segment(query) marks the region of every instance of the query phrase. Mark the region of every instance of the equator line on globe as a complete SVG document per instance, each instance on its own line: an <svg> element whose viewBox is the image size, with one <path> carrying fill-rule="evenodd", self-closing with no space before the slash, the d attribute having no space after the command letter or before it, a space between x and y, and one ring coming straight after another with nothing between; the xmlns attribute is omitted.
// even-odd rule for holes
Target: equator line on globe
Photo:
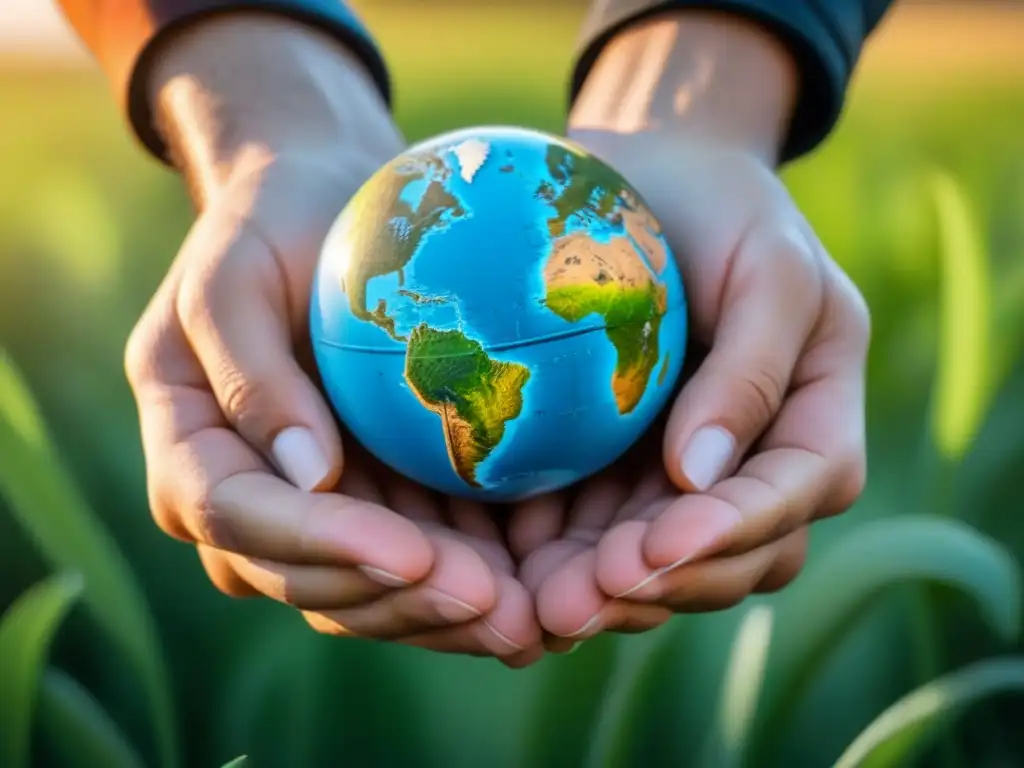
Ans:
<svg viewBox="0 0 1024 768"><path fill-rule="evenodd" d="M609 465L639 439L665 405L680 372L687 333L686 304L681 276L659 225L638 193L613 169L575 144L545 133L520 128L486 127L452 132L415 145L376 171L344 208L325 240L313 291L310 318L314 350L327 395L341 421L370 452L403 475L445 493L491 501L514 500L567 486Z"/></svg>

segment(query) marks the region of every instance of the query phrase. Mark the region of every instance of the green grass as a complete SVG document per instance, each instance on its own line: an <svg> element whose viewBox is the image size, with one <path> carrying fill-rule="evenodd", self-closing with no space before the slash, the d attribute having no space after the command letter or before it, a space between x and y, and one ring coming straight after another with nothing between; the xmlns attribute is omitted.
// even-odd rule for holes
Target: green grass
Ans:
<svg viewBox="0 0 1024 768"><path fill-rule="evenodd" d="M0 679L0 692L37 697L34 722L1 716L0 732L17 729L7 761L19 760L26 747L46 765L75 766L76 756L107 755L111 765L214 767L246 753L252 766L361 765L491 766L772 765L886 765L922 746L927 766L943 753L977 764L1007 764L1024 751L1021 698L991 696L1020 686L1019 661L983 661L1002 653L1019 653L1021 523L1018 473L1024 461L1024 215L1024 86L982 82L919 90L906 98L883 83L863 83L829 144L785 172L785 179L827 247L863 289L873 312L874 334L869 377L870 482L861 503L848 515L816 525L808 570L786 593L716 614L683 617L655 632L625 640L607 637L518 674L486 662L429 656L412 650L315 636L290 610L267 602L231 602L210 587L192 550L163 536L149 518L136 418L119 360L126 336L187 231L192 211L176 178L141 154L124 130L104 83L92 73L22 71L0 70L0 270L0 346L11 355L0 393L0 606L12 606L0 626L0 640L34 660L22 670L46 667L46 645L17 597L55 570L82 575L81 610L45 615L54 636L45 673ZM462 10L420 36L404 36L403 25L429 21L380 10L369 13L391 51L396 74L396 113L409 140L467 124L506 123L560 130L576 9L535 16L529 26L515 12ZM953 722L952 738L930 738Z"/></svg>

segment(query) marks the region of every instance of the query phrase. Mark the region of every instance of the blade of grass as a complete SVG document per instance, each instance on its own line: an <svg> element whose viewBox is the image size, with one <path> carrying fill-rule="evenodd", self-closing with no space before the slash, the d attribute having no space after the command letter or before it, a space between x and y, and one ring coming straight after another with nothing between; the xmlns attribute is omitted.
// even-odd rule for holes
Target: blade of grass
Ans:
<svg viewBox="0 0 1024 768"><path fill-rule="evenodd" d="M7 768L29 768L34 764L30 756L32 719L49 648L62 620L82 591L82 580L77 574L63 574L50 577L28 589L7 610L0 621L0 713L0 764Z"/></svg>
<svg viewBox="0 0 1024 768"><path fill-rule="evenodd" d="M175 768L178 763L173 707L167 673L156 628L134 574L116 543L86 503L54 450L41 416L21 376L9 358L0 349L0 489L21 524L54 568L79 571L88 585L83 595L83 603L124 657L146 691L162 766Z"/></svg>
<svg viewBox="0 0 1024 768"><path fill-rule="evenodd" d="M945 173L935 171L930 178L930 187L936 208L939 231L940 256L939 347L931 416L933 437L940 456L948 461L959 461L967 451L981 426L993 392L993 339L992 334L994 297L988 256L979 227L966 195L954 179Z"/></svg>
<svg viewBox="0 0 1024 768"><path fill-rule="evenodd" d="M747 745L758 708L771 643L773 612L769 606L761 605L751 608L745 615L737 632L723 685L717 718L708 736L701 763L708 768L738 768L746 763Z"/></svg>
<svg viewBox="0 0 1024 768"><path fill-rule="evenodd" d="M221 768L239 768L244 765L248 763L248 756L242 755L224 764Z"/></svg>
<svg viewBox="0 0 1024 768"><path fill-rule="evenodd" d="M939 316L937 361L932 396L929 428L923 448L922 493L921 507L937 514L955 515L960 465L982 429L995 392L995 341L993 336L995 295L991 279L989 258L976 216L959 184L950 175L936 171L927 180L937 217L939 264ZM933 587L922 585L919 598L912 604L912 641L915 647L914 662L919 683L930 680L944 668L943 653L937 641ZM941 752L944 768L954 768L964 762L951 739Z"/></svg>
<svg viewBox="0 0 1024 768"><path fill-rule="evenodd" d="M61 768L145 768L144 762L116 724L91 694L76 680L62 671L51 667L45 671L40 694L38 720L43 741L49 754L56 759Z"/></svg>
<svg viewBox="0 0 1024 768"><path fill-rule="evenodd" d="M913 757L920 754L936 737L949 727L954 718L977 702L996 695L1012 691L1024 694L1024 657L1008 657L981 661L937 679L915 690L884 711L852 742L835 764L835 768L894 768L910 764Z"/></svg>
<svg viewBox="0 0 1024 768"><path fill-rule="evenodd" d="M1020 633L1022 593L1020 573L1014 558L1000 544L959 521L947 518L910 515L869 522L836 543L789 591L785 604L779 608L777 639L771 656L764 701L751 744L751 751L764 755L791 719L808 686L845 633L880 594L892 587L916 580L954 587L974 600L984 618L1003 640L1012 641Z"/></svg>

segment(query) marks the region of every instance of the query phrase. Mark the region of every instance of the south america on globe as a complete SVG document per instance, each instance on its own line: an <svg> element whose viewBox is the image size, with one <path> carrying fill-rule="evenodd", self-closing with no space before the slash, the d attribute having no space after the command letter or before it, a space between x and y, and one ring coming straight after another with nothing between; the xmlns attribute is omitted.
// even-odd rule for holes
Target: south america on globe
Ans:
<svg viewBox="0 0 1024 768"><path fill-rule="evenodd" d="M415 145L382 167L363 185L340 214L324 242L312 295L310 319L314 352L326 393L340 420L365 448L399 473L443 493L488 501L511 501L562 488L607 467L636 442L663 409L680 374L687 333L686 304L681 276L658 223L640 196L613 168L569 141L541 132L507 126L454 131Z"/></svg>

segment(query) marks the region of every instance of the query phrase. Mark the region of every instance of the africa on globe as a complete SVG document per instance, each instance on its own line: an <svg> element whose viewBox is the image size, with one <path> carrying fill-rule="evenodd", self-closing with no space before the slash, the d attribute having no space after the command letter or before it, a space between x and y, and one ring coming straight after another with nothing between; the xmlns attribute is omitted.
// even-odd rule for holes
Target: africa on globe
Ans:
<svg viewBox="0 0 1024 768"><path fill-rule="evenodd" d="M415 145L383 166L363 185L340 214L324 242L312 296L310 320L314 352L326 393L340 420L365 448L399 473L443 493L489 501L511 501L562 488L607 467L636 442L665 406L681 370L688 327L682 280L659 225L638 193L612 168L570 141L532 130L495 126L454 131Z"/></svg>

